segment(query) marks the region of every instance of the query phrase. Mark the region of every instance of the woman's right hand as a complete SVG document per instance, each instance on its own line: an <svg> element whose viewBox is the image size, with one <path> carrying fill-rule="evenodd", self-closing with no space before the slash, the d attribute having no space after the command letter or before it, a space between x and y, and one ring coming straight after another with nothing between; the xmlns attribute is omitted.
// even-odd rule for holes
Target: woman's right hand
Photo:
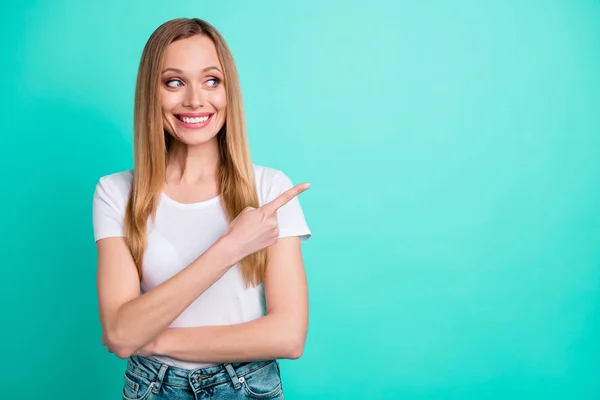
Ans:
<svg viewBox="0 0 600 400"><path fill-rule="evenodd" d="M232 248L235 254L236 262L255 252L259 251L276 243L279 236L279 232L276 212L283 206L310 187L309 183L302 183L286 191L270 202L258 208L248 207L243 210L230 224L223 236Z"/></svg>

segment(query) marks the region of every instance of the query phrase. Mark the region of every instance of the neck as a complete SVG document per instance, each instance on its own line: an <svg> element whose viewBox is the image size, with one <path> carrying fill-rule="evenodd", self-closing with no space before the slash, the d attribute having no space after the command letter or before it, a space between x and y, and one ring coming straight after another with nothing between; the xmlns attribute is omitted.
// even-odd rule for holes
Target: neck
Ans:
<svg viewBox="0 0 600 400"><path fill-rule="evenodd" d="M217 139L216 137L208 142L199 145L189 146L176 141L172 145L168 157L166 173L166 180L170 183L178 183L193 184L202 182L208 180L216 179L220 160L220 153Z"/></svg>

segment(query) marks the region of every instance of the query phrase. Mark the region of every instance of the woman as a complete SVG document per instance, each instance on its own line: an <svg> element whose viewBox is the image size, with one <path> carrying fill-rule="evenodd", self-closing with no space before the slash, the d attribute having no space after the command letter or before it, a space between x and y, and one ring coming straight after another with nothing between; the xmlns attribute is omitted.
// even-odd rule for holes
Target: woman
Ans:
<svg viewBox="0 0 600 400"><path fill-rule="evenodd" d="M199 19L176 19L164 23L151 35L141 57L135 93L134 128L134 169L102 177L96 187L93 205L94 232L98 253L98 297L104 344L118 357L128 359L123 390L123 399L284 398L277 358L297 359L302 353L308 325L307 289L300 242L311 237L297 195L309 188L307 183L294 186L282 171L252 164L248 147L239 81L232 56L223 38L213 26Z"/></svg>

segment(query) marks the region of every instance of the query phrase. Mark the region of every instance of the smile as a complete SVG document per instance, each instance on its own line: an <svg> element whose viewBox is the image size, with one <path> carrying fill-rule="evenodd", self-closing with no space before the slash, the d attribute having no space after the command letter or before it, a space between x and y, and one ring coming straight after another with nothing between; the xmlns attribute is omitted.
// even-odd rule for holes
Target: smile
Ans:
<svg viewBox="0 0 600 400"><path fill-rule="evenodd" d="M199 115L182 115L180 114L175 116L182 126L189 128L201 128L207 125L211 119L214 114L205 114Z"/></svg>

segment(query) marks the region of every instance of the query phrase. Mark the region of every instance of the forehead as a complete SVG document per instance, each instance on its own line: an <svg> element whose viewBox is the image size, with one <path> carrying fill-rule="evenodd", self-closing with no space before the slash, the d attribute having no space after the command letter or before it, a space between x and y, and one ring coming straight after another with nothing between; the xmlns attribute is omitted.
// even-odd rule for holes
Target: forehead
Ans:
<svg viewBox="0 0 600 400"><path fill-rule="evenodd" d="M175 68L190 72L199 71L210 66L216 66L222 69L215 46L211 39L203 35L196 35L189 38L178 40L168 45L163 62L163 68Z"/></svg>

